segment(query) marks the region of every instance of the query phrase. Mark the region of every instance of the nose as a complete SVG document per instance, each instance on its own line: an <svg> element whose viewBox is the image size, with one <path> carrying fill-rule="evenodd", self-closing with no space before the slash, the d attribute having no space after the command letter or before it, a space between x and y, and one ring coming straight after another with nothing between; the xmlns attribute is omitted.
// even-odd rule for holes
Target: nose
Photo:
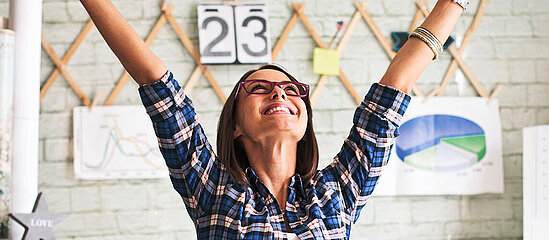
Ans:
<svg viewBox="0 0 549 240"><path fill-rule="evenodd" d="M271 100L276 100L278 98L284 100L286 100L287 96L284 90L279 86L275 86L272 91L271 94Z"/></svg>

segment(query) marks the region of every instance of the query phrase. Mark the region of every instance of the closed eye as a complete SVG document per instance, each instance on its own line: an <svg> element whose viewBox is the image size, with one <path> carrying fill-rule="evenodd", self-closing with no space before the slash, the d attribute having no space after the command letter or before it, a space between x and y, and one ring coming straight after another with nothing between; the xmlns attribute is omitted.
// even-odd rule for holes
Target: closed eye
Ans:
<svg viewBox="0 0 549 240"><path fill-rule="evenodd" d="M252 86L251 92L261 91L266 90L264 91L269 90L266 87L260 84L255 84L257 85Z"/></svg>
<svg viewBox="0 0 549 240"><path fill-rule="evenodd" d="M284 90L285 92L296 95L298 94L298 91L296 87L292 85L290 85L284 88Z"/></svg>

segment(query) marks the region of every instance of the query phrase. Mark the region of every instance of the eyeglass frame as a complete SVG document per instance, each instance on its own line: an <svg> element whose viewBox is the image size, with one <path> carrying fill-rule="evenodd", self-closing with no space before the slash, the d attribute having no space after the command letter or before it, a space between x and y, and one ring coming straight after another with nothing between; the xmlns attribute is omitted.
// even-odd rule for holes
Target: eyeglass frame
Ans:
<svg viewBox="0 0 549 240"><path fill-rule="evenodd" d="M289 81L273 82L268 80L262 79L250 79L246 80L239 83L239 86L235 95L237 97L240 93L240 89L243 88L246 93L251 94L268 94L272 93L272 92L276 86L278 86L286 84L296 84L305 87L306 93L302 95L290 95L286 94L286 95L294 97L301 97L299 98L307 97L309 96L310 86L307 84L302 83L295 81ZM249 92L243 85L250 82L261 82L268 83L272 86L271 91L262 93L257 93Z"/></svg>

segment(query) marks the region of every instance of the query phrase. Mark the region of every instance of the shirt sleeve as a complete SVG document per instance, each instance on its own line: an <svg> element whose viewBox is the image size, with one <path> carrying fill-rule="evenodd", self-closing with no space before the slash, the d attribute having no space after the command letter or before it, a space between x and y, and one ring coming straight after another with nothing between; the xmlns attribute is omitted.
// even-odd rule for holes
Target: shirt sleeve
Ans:
<svg viewBox="0 0 549 240"><path fill-rule="evenodd" d="M151 118L155 132L157 136L160 150L166 162L173 186L180 195L185 203L191 218L196 219L208 209L216 196L218 186L224 186L228 178L227 174L222 165L218 160L204 133L194 109L192 101L186 96L171 72L167 72L163 78L153 84L141 86L139 92L147 113Z"/></svg>
<svg viewBox="0 0 549 240"><path fill-rule="evenodd" d="M411 97L405 93L391 87L381 85L376 83L370 89L362 103L356 109L353 120L353 126L340 151L329 166L322 170L322 174L328 183L332 183L340 190L345 210L353 222L357 220L361 209L369 198L377 182L383 167L388 161L393 143L398 134L398 129Z"/></svg>

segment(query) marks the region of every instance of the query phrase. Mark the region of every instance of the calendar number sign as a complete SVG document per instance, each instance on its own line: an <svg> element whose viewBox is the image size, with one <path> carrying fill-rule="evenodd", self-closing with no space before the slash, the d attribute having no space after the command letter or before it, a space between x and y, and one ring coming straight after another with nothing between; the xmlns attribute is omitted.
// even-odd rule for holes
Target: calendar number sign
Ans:
<svg viewBox="0 0 549 240"><path fill-rule="evenodd" d="M268 26L268 16L266 4L248 4L232 6L230 5L219 5L205 4L198 6L198 18L199 40L201 59L202 64L254 64L269 63L271 59L271 51L270 34Z"/></svg>

